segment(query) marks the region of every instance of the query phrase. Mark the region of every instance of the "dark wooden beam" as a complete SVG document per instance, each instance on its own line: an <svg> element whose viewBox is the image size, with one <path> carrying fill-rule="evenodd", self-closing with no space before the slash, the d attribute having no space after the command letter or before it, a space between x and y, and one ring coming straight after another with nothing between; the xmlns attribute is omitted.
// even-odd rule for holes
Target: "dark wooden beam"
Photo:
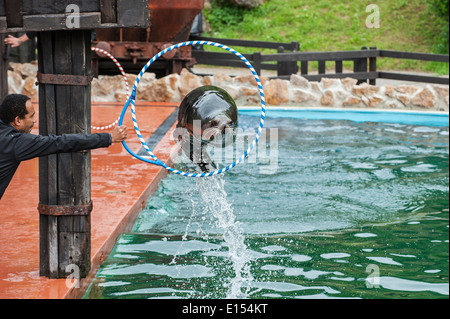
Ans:
<svg viewBox="0 0 450 319"><path fill-rule="evenodd" d="M8 49L4 42L5 35L4 34L0 34L0 103L8 93L8 82L7 78L8 60L8 55L7 51Z"/></svg>
<svg viewBox="0 0 450 319"><path fill-rule="evenodd" d="M102 23L116 23L117 21L117 5L115 0L100 0L101 24Z"/></svg>
<svg viewBox="0 0 450 319"><path fill-rule="evenodd" d="M62 216L46 215L40 213L40 274L52 278L64 278L71 274L74 267L78 267L80 277L85 277L89 273L91 256L90 245L90 215L67 215ZM64 153L40 158L39 165L39 196L40 204L50 206L87 206L90 202L90 152L78 152L74 153ZM39 127L41 135L55 134L59 135L67 133L90 133L90 96L91 90L90 86L76 86L52 84L39 84ZM38 36L38 62L39 72L46 74L64 74L84 76L91 74L91 52L90 45L91 31L78 31L62 31L40 32Z"/></svg>
<svg viewBox="0 0 450 319"><path fill-rule="evenodd" d="M449 63L449 55L435 54L423 53L407 52L388 50L378 50L379 52L379 57L386 57L402 59L410 59L426 61L445 62Z"/></svg>
<svg viewBox="0 0 450 319"><path fill-rule="evenodd" d="M75 28L71 24L66 24L66 20L69 15L72 19L75 14L79 20L79 29L88 30L105 28L134 27L146 28L149 27L149 17L148 0L114 0L80 1L67 0L51 1L21 0L0 0L0 33L11 33L13 32L71 30ZM76 4L79 9L79 14L68 9L68 5Z"/></svg>
<svg viewBox="0 0 450 319"><path fill-rule="evenodd" d="M379 78L389 79L403 81L421 82L428 83L440 84L449 85L449 78L447 77L426 76L422 75L412 74L399 73L389 72L385 72L379 71L381 72L377 72Z"/></svg>
<svg viewBox="0 0 450 319"><path fill-rule="evenodd" d="M6 16L6 22L7 26L11 28L14 27L22 27L23 25L23 18L22 1L12 0L4 0Z"/></svg>
<svg viewBox="0 0 450 319"><path fill-rule="evenodd" d="M117 0L117 22L118 26L123 27L142 27L144 28L149 26L149 14L148 1L142 0Z"/></svg>
<svg viewBox="0 0 450 319"><path fill-rule="evenodd" d="M229 39L225 39L209 37L204 37L192 36L189 40L198 41L209 41L223 44L229 46L238 46L247 47L264 48L273 49L277 50L280 46L284 48L284 50L293 51L298 51L300 47L298 42L284 43L286 42L278 42L256 41L249 40Z"/></svg>

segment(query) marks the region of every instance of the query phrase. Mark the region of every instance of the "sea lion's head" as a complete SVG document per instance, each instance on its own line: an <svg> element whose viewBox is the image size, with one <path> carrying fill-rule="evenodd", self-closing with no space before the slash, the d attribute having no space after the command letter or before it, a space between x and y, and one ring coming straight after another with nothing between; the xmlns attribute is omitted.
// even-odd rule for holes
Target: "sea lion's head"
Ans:
<svg viewBox="0 0 450 319"><path fill-rule="evenodd" d="M179 108L178 119L178 123L177 127L186 129L191 136L201 139L202 143L208 143L212 141L223 143L222 142L231 140L227 137L235 136L235 130L238 124L238 112L234 99L224 90L215 86L205 86L195 89L187 94L181 103ZM221 139L216 139L219 135Z"/></svg>

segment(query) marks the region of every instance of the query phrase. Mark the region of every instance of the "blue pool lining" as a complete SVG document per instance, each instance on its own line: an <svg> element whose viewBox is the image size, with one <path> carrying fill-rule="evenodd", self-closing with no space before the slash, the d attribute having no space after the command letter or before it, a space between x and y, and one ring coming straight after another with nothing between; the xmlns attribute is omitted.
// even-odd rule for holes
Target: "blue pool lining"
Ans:
<svg viewBox="0 0 450 319"><path fill-rule="evenodd" d="M266 118L289 118L300 119L323 120L348 120L358 122L378 122L404 124L434 126L449 126L449 114L446 112L428 111L381 109L374 109L336 108L325 108L319 107L315 108L293 107L266 107ZM255 107L247 106L238 107L240 114L257 116L259 109Z"/></svg>

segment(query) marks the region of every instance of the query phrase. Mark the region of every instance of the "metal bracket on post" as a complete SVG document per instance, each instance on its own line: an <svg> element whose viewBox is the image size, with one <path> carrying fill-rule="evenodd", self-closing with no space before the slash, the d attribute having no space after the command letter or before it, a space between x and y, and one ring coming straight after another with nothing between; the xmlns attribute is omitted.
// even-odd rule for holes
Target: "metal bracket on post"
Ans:
<svg viewBox="0 0 450 319"><path fill-rule="evenodd" d="M91 82L93 78L92 74L88 76L73 75L53 74L44 74L37 71L37 80L36 85L43 84L63 85L78 86L88 86Z"/></svg>
<svg viewBox="0 0 450 319"><path fill-rule="evenodd" d="M89 216L93 208L93 204L91 200L88 204L84 205L47 205L39 203L38 208L39 214L43 215L56 216Z"/></svg>

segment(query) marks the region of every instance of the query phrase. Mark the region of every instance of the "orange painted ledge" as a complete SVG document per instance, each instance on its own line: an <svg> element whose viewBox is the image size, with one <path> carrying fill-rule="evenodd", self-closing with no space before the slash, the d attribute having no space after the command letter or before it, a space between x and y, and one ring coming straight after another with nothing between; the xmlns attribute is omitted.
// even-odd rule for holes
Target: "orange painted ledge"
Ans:
<svg viewBox="0 0 450 319"><path fill-rule="evenodd" d="M38 192L39 176L38 159L22 162L0 203L0 299L48 299L81 298L94 277L100 265L107 257L114 246L118 236L123 232L130 231L139 213L145 206L148 199L156 190L160 181L167 173L166 169L140 161L131 156L120 144L114 144L108 148L91 150L91 196L94 206L91 216L91 270L89 276L82 280L79 288L75 287L71 281L64 279L49 279L39 275L39 215L37 209L39 198ZM150 103L143 102L136 105L136 113L139 127L145 140L153 133L175 109L176 104ZM123 103L92 103L92 126L106 126L114 122L120 115ZM177 147L171 136L173 125L153 151L160 159L170 165L169 155ZM128 128L127 144L136 154L141 147L141 144L134 131L129 110L123 122ZM36 126L31 133L38 134ZM34 101L36 110L38 110L37 102Z"/></svg>

